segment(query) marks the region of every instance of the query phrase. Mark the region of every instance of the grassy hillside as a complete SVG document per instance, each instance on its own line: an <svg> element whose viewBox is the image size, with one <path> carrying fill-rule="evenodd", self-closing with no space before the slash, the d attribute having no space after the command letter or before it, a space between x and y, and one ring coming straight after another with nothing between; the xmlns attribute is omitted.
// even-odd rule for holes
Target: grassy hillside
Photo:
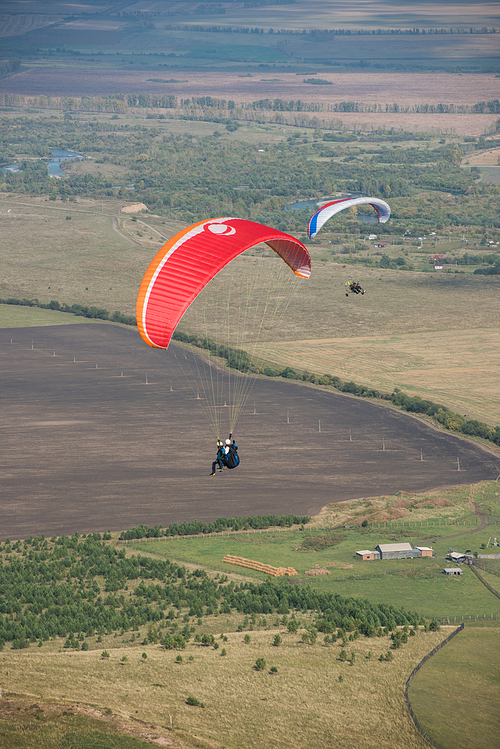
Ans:
<svg viewBox="0 0 500 749"><path fill-rule="evenodd" d="M169 738L179 747L227 747L233 749L270 745L284 749L294 743L316 749L333 744L350 749L372 749L374 739L379 747L391 749L402 741L415 749L425 747L405 710L403 687L406 676L425 654L446 636L448 627L437 633L420 633L395 653L393 662L379 662L379 655L386 655L389 644L386 637L374 642L366 639L348 643L348 654L355 653L354 665L338 660L342 647L322 644L308 645L301 643L300 633L290 636L283 627L271 625L267 631L249 632L250 641L245 645L243 632L226 632L225 639L216 638L219 649L192 644L181 654L182 662L177 662L179 653L164 650L158 645L114 648L106 644L110 658L102 659L102 648L77 653L33 651L8 651L2 654L4 698L27 696L38 704L39 722L46 726L52 703L62 704L68 713L87 706L96 714L109 712L123 727L147 725L149 734ZM0 714L0 730L7 740L17 733L9 718ZM67 717L60 729L45 730L45 744L69 726ZM257 672L253 667L259 657L266 661L265 669ZM199 700L204 707L186 705L189 696ZM277 633L283 640L278 648L272 644ZM30 737L31 743L24 743L22 747L35 747L34 737Z"/></svg>
<svg viewBox="0 0 500 749"><path fill-rule="evenodd" d="M499 735L495 709L499 696L492 669L498 636L498 601L467 568L462 578L450 579L440 573L448 550L490 546L491 530L478 531L471 511L477 503L493 522L500 514L498 483L492 482L444 492L360 500L329 507L303 529L193 538L168 538L116 547L116 538L101 542L91 536L7 543L0 548L4 585L17 585L27 570L40 587L7 598L16 616L3 616L9 628L36 616L46 631L38 641L5 643L1 660L0 747L37 747L99 746L105 749L139 749L145 739L186 749L208 747L290 746L290 740L313 749L329 745L372 748L373 742L390 749L403 743L415 749L425 747L405 707L404 684L415 665L454 629L455 620L472 611L463 633L420 670L409 691L413 708L426 731L446 749L457 746L457 735L483 726L480 747L495 746ZM429 616L444 615L446 624L437 632L427 626L393 626L403 639L397 645L388 628L361 634L364 602L360 598L376 604L365 611L398 618L401 605ZM437 558L366 563L352 558L356 548L373 548L376 542L404 540L433 545ZM295 565L299 579L273 580L262 587L263 575L221 562L227 552L277 565ZM73 617L89 605L101 614L102 626L90 612L76 623ZM482 573L494 582L499 577L494 562ZM65 632L49 635L56 614ZM45 609L48 595L59 596L60 606ZM449 710L434 710L440 704L456 706L452 722ZM460 709L465 694L470 710ZM185 564L166 563L167 556ZM368 528L359 524L370 517Z"/></svg>

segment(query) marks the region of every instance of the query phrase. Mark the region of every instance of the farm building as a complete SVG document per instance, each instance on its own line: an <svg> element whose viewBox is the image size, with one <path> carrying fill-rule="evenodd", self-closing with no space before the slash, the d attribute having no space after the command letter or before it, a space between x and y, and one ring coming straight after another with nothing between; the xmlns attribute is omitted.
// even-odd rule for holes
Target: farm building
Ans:
<svg viewBox="0 0 500 749"><path fill-rule="evenodd" d="M410 543L383 544L379 544L375 551L365 550L357 551L356 556L365 561L369 561L377 559L399 559L414 558L433 557L433 549L430 547L413 547Z"/></svg>
<svg viewBox="0 0 500 749"><path fill-rule="evenodd" d="M452 561L458 564L463 563L466 561L466 555L462 553L458 552L451 552L448 554L448 558Z"/></svg>
<svg viewBox="0 0 500 749"><path fill-rule="evenodd" d="M432 557L433 555L433 549L430 547L415 547L417 551L421 552L420 556L423 557Z"/></svg>
<svg viewBox="0 0 500 749"><path fill-rule="evenodd" d="M448 576L461 576L463 573L462 569L458 568L459 567L456 567L452 568L444 568L442 573Z"/></svg>
<svg viewBox="0 0 500 749"><path fill-rule="evenodd" d="M414 555L411 544L407 543L379 544L375 549L380 552L381 559L393 559L412 558Z"/></svg>
<svg viewBox="0 0 500 749"><path fill-rule="evenodd" d="M364 561L368 561L376 559L380 559L380 553L376 551L365 550L361 550L356 552L356 556Z"/></svg>

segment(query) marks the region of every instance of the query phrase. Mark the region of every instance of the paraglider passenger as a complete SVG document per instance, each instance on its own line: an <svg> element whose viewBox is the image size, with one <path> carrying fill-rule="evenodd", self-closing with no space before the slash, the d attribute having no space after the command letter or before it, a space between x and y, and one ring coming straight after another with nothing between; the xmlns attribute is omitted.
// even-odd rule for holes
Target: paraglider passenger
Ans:
<svg viewBox="0 0 500 749"><path fill-rule="evenodd" d="M226 449L227 451L226 456L226 460L225 464L229 470L238 467L240 461L239 456L237 451L238 447L233 437L231 444L230 440L226 440ZM229 436L232 437L232 434Z"/></svg>

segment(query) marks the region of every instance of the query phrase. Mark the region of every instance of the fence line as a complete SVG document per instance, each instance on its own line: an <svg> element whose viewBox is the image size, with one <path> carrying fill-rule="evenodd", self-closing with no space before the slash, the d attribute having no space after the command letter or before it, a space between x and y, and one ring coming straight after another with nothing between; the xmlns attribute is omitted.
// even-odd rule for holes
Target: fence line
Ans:
<svg viewBox="0 0 500 749"><path fill-rule="evenodd" d="M240 534L271 533L288 532L298 530L297 526L290 527L272 526L268 528L215 531L209 533L187 534L163 535L129 539L118 539L118 543L127 543L156 541L162 539L184 539L201 538L219 536L230 536ZM477 518L471 518L471 521L460 519L461 520L444 519L437 522L427 521L411 521L407 522L399 521L389 521L385 523L378 523L370 524L371 529L382 529L389 528L392 530L404 529L413 530L420 528L435 528L443 526L477 526ZM306 530L313 531L335 530L337 528L330 526L321 526L323 527L306 528Z"/></svg>
<svg viewBox="0 0 500 749"><path fill-rule="evenodd" d="M471 564L470 567L474 573L478 578L486 587L489 591L493 593L496 597L500 599L500 593L487 582L476 568L475 564Z"/></svg>
<svg viewBox="0 0 500 749"><path fill-rule="evenodd" d="M431 739L428 735L422 728L412 708L408 693L408 691L411 681L415 675L429 659L439 651L443 647L447 644L460 632L465 628L463 622L461 625L424 657L421 661L413 670L406 682L405 687L405 694L406 700L411 717L418 731L425 741L436 749L442 749L442 747Z"/></svg>

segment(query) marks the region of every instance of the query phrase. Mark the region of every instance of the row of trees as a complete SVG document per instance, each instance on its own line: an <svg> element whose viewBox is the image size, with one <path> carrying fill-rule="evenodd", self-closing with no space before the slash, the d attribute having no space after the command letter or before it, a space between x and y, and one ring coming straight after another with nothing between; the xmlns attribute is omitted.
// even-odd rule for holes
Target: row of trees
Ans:
<svg viewBox="0 0 500 749"><path fill-rule="evenodd" d="M498 31L493 27L470 27L466 29L462 27L439 27L426 29L415 27L404 29L345 29L341 28L335 29L281 29L239 26L227 26L215 25L207 26L189 25L191 26L169 24L165 26L165 30L173 30L191 32L197 32L259 34L274 34L307 37L312 37L313 41L332 41L335 36L397 36L406 35L411 36L467 34L494 34ZM292 3L296 0L275 0L271 3L264 0L255 0L244 4L249 7L257 7L268 4L276 5Z"/></svg>
<svg viewBox="0 0 500 749"><path fill-rule="evenodd" d="M153 527L141 525L122 532L119 538L123 540L146 538L153 538L227 532L254 529L266 529L272 527L291 527L295 525L305 525L310 522L310 516L284 515L248 516L228 518L220 517L210 523L204 523L198 520L186 521L180 524L171 524L164 529L160 524Z"/></svg>
<svg viewBox="0 0 500 749"><path fill-rule="evenodd" d="M447 103L427 104L404 104L396 102L376 103L369 103L350 100L339 102L309 102L301 100L285 100L280 98L255 100L250 102L238 102L209 96L181 98L172 93L151 94L145 93L119 93L95 97L85 95L81 97L66 96L62 97L42 95L35 98L15 94L1 93L0 98L0 106L34 106L45 109L62 109L68 112L103 112L124 114L135 108L178 110L185 115L191 110L209 110L222 111L228 116L243 120L247 119L246 110L281 112L368 113L400 113L493 114L500 113L500 99L478 102L472 105ZM326 80L312 78L303 81L312 85L332 83ZM182 81L164 81L165 85L182 83ZM160 83L162 79L148 79Z"/></svg>

